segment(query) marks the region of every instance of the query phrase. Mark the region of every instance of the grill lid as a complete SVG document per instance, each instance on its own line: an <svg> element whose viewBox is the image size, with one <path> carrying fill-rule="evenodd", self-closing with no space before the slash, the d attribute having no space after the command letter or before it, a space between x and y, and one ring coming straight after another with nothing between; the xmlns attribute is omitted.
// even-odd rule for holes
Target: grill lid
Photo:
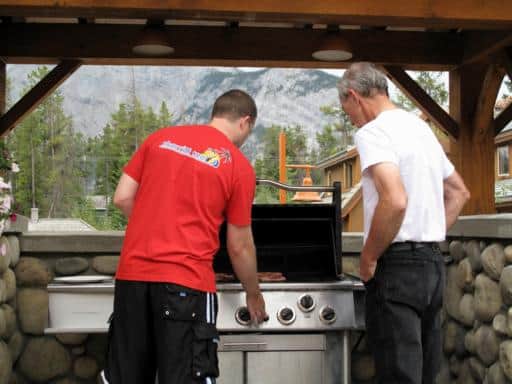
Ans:
<svg viewBox="0 0 512 384"><path fill-rule="evenodd" d="M254 204L252 211L252 228L257 251L258 271L263 272L280 272L286 277L287 281L320 281L337 278L341 273L341 187L339 183L335 183L333 187L312 187L317 189L322 188L333 192L333 203L316 204ZM214 260L214 268L216 273L233 273L226 248L226 223L221 228L220 239L221 243L220 248Z"/></svg>

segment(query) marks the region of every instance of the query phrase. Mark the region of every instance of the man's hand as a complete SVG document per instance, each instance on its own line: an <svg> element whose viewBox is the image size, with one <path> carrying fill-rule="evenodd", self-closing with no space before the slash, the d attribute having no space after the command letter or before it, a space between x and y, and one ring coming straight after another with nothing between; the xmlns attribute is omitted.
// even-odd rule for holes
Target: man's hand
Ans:
<svg viewBox="0 0 512 384"><path fill-rule="evenodd" d="M373 260L371 260L368 256L363 253L362 252L360 259L360 275L361 279L365 282L369 281L374 276L377 264L377 261Z"/></svg>
<svg viewBox="0 0 512 384"><path fill-rule="evenodd" d="M256 294L246 294L246 301L247 307L250 313L251 319L253 323L258 324L264 321L267 321L269 317L268 316L265 309L265 301L260 291Z"/></svg>

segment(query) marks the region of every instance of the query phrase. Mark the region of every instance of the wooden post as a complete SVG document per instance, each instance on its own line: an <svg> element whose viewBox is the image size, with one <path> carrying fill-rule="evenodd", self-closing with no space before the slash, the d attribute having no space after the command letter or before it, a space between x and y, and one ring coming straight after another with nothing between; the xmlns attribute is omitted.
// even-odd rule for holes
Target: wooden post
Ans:
<svg viewBox="0 0 512 384"><path fill-rule="evenodd" d="M287 179L286 164L286 135L284 131L281 131L279 135L279 181L282 183L286 183ZM285 190L279 189L279 200L281 204L285 204L287 196Z"/></svg>
<svg viewBox="0 0 512 384"><path fill-rule="evenodd" d="M494 184L494 161L495 157L494 134L494 129L487 129L482 131L478 125L486 121L483 115L488 114L494 103L487 101L487 105L482 105L482 101L491 99L488 95L481 94L484 92L494 92L494 90L482 89L489 70L488 64L462 66L449 73L450 87L450 114L459 124L459 139L453 143L453 149L451 158L457 170L461 175L471 194L471 198L463 210L464 215L494 213L495 209Z"/></svg>

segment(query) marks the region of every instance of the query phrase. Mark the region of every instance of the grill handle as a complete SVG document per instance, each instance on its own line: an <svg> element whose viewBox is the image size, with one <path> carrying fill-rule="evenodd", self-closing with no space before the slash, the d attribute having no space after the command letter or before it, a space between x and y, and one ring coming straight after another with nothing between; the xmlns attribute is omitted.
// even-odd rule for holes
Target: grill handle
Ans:
<svg viewBox="0 0 512 384"><path fill-rule="evenodd" d="M287 184L281 183L273 180L263 179L257 179L256 182L257 185L267 185L288 191L296 192L297 191L306 191L327 192L335 192L336 188L333 186L294 186Z"/></svg>

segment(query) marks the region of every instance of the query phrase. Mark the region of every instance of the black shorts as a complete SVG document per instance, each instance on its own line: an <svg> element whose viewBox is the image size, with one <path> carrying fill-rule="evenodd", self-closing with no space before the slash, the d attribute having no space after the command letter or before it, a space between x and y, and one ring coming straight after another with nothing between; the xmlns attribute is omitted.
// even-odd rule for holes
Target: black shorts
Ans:
<svg viewBox="0 0 512 384"><path fill-rule="evenodd" d="M103 381L109 384L153 384L158 374L158 384L214 384L218 373L217 349L219 338L215 324L217 315L217 298L215 293L206 293L170 283L155 283L117 280L115 287L114 309L109 328L109 342L106 367L102 375Z"/></svg>

